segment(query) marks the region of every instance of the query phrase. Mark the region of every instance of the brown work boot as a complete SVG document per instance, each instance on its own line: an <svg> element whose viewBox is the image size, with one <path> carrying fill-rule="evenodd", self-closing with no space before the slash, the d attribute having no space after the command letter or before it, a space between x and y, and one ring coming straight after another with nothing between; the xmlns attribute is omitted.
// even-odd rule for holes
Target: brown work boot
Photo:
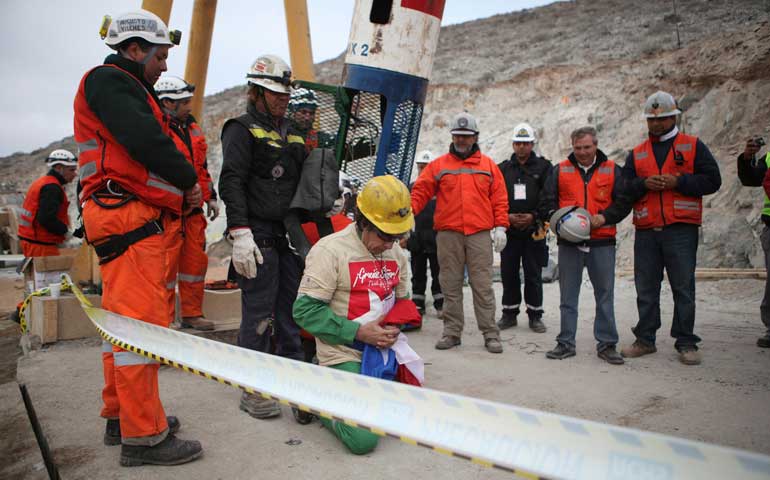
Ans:
<svg viewBox="0 0 770 480"><path fill-rule="evenodd" d="M182 328L191 328L204 331L209 331L214 329L214 322L207 320L201 316L197 316L195 317L183 317L181 322Z"/></svg>
<svg viewBox="0 0 770 480"><path fill-rule="evenodd" d="M273 400L265 398L258 394L250 394L244 391L240 403L240 409L246 412L254 418L261 419L276 417L281 415L281 410L279 404Z"/></svg>
<svg viewBox="0 0 770 480"><path fill-rule="evenodd" d="M461 344L461 339L458 337L449 335L445 335L436 343L435 348L439 350L446 350L452 348Z"/></svg>
<svg viewBox="0 0 770 480"><path fill-rule="evenodd" d="M657 352L656 346L652 345L648 345L637 340L631 345L621 349L621 355L626 358L635 358L650 354Z"/></svg>
<svg viewBox="0 0 770 480"><path fill-rule="evenodd" d="M153 446L139 446L123 444L121 449L120 464L127 467L133 466L150 465L177 465L189 462L194 460L201 456L203 452L200 442L189 440L181 440L177 438L172 434L168 434L165 439L158 444Z"/></svg>
<svg viewBox="0 0 770 480"><path fill-rule="evenodd" d="M501 343L499 339L495 338L489 338L485 340L485 347L488 352L497 354L503 352L503 348Z"/></svg>
<svg viewBox="0 0 770 480"><path fill-rule="evenodd" d="M692 347L683 347L679 352L679 359L682 364L687 365L699 365L701 362L701 356L698 350Z"/></svg>

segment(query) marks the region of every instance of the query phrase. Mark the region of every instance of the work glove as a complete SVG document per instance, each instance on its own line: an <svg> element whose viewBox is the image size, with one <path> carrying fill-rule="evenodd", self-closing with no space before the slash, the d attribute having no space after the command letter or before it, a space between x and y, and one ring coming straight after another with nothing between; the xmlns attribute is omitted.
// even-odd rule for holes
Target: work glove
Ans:
<svg viewBox="0 0 770 480"><path fill-rule="evenodd" d="M501 252L505 247L507 242L506 231L505 227L498 226L493 229L492 233L493 247L496 252Z"/></svg>
<svg viewBox="0 0 770 480"><path fill-rule="evenodd" d="M335 200L331 208L325 215L328 219L329 218L338 214L343 210L345 204L345 200L342 196Z"/></svg>
<svg viewBox="0 0 770 480"><path fill-rule="evenodd" d="M233 238L233 244L232 263L236 271L241 275L248 279L252 279L256 277L257 273L257 264L263 264L263 257L259 249L254 240L252 232L249 228L238 228L240 229L231 230L230 234Z"/></svg>

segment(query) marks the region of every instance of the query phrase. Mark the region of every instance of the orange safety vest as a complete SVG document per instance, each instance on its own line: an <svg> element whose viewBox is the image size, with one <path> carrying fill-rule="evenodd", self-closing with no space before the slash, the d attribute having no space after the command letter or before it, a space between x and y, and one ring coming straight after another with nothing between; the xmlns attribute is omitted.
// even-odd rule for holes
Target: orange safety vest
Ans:
<svg viewBox="0 0 770 480"><path fill-rule="evenodd" d="M50 232L37 221L37 215L40 205L40 191L44 186L53 184L60 188L63 200L59 207L56 215L59 220L69 227L68 207L69 202L62 186L54 176L46 175L32 183L25 197L19 219L18 236L23 239L39 243L55 245L65 241L65 235L59 235Z"/></svg>
<svg viewBox="0 0 770 480"><path fill-rule="evenodd" d="M607 159L595 169L588 184L584 181L578 169L568 158L559 164L558 179L559 208L570 206L578 206L586 209L591 215L595 215L610 206L612 202L612 193L615 177L615 165L613 161ZM591 239L610 239L615 237L616 231L616 225L607 225L591 230Z"/></svg>
<svg viewBox="0 0 770 480"><path fill-rule="evenodd" d="M114 68L120 70L133 79L147 91L141 81L125 70L110 64L104 64L88 71L81 80L74 103L74 133L79 152L79 170L81 187L80 202L86 201L93 194L106 188L108 183L117 184L123 189L132 193L147 204L166 209L178 214L182 212L183 192L159 176L147 170L145 166L133 159L127 150L118 142L88 105L85 95L85 82L90 73L96 68ZM171 137L168 123L160 107L148 91L146 99L156 119L165 133Z"/></svg>
<svg viewBox="0 0 770 480"><path fill-rule="evenodd" d="M212 195L213 182L208 172L205 167L207 150L207 145L204 133L197 123L192 122L187 126L191 143L190 148L178 134L172 132L171 136L178 150L183 153L188 162L192 164L195 169L199 185L202 191L203 196L201 205L211 199Z"/></svg>
<svg viewBox="0 0 770 480"><path fill-rule="evenodd" d="M702 218L702 199L698 197L691 197L682 194L675 189L659 191L649 191L634 204L634 211L633 222L637 229L645 229L662 227L668 224L679 223L701 224ZM638 178L645 178L653 175L666 174L672 174L678 177L684 174L692 174L694 170L694 162L696 150L697 137L679 133L675 138L672 147L669 151L662 168L658 167L651 143L649 139L634 148L633 153L635 171Z"/></svg>

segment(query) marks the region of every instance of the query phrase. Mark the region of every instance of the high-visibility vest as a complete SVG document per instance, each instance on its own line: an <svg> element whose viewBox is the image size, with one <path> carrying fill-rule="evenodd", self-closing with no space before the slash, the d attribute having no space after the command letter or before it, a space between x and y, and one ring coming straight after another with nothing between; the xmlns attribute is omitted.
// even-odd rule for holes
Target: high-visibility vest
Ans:
<svg viewBox="0 0 770 480"><path fill-rule="evenodd" d="M37 214L40 207L40 192L43 187L47 185L55 185L61 190L61 194L63 199L56 214L58 220L69 226L68 208L69 202L63 188L58 179L51 175L46 175L34 181L28 190L24 200L19 218L18 236L26 240L41 243L55 245L65 241L65 235L55 234L49 231L37 221Z"/></svg>
<svg viewBox="0 0 770 480"><path fill-rule="evenodd" d="M570 160L566 159L559 164L558 178L559 208L571 206L578 206L586 209L591 215L595 215L610 206L612 202L612 194L615 177L615 165L613 161L607 159L596 168L588 182L584 181L578 168ZM591 230L591 239L610 239L615 237L616 231L615 225L607 225Z"/></svg>
<svg viewBox="0 0 770 480"><path fill-rule="evenodd" d="M770 217L770 197L769 199L767 195L765 192L763 207L761 213L762 215ZM765 162L767 166L768 170L770 170L770 152L768 152L765 158Z"/></svg>
<svg viewBox="0 0 770 480"><path fill-rule="evenodd" d="M189 147L181 136L172 130L171 136L178 150L183 153L188 162L195 168L197 178L203 196L201 205L211 199L212 196L213 182L205 166L206 162L207 145L204 133L200 127L195 121L179 128L186 128L188 132L190 141Z"/></svg>
<svg viewBox="0 0 770 480"><path fill-rule="evenodd" d="M162 178L147 170L145 166L133 159L129 153L114 137L88 105L85 95L85 80L94 69L90 69L83 77L79 85L74 105L75 114L74 123L75 140L79 150L79 171L81 187L80 201L83 202L96 192L104 189L109 181L116 183L123 189L134 194L141 200L151 205L181 214L183 199L183 192ZM109 63L94 68L114 68L121 71L134 80L147 92L146 100L164 133L170 136L170 129L160 107L141 81L125 70Z"/></svg>
<svg viewBox="0 0 770 480"><path fill-rule="evenodd" d="M702 220L702 198L687 196L674 189L659 191L649 191L634 204L633 211L633 222L638 229L645 229L661 227L674 223L687 223L700 225ZM637 177L644 178L655 175L670 174L677 176L693 173L697 141L697 137L679 133L675 137L672 147L669 151L663 166L659 169L652 147L652 142L648 139L633 149L634 165Z"/></svg>

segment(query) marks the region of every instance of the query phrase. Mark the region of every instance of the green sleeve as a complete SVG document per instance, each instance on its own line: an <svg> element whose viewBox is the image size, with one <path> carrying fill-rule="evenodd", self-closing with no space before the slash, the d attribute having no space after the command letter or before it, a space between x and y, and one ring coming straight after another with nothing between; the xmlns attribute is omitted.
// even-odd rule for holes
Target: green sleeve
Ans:
<svg viewBox="0 0 770 480"><path fill-rule="evenodd" d="M328 304L320 300L315 299L307 295L300 295L294 303L293 308L293 316L296 323L312 335L331 345L353 343L360 324L336 315Z"/></svg>

